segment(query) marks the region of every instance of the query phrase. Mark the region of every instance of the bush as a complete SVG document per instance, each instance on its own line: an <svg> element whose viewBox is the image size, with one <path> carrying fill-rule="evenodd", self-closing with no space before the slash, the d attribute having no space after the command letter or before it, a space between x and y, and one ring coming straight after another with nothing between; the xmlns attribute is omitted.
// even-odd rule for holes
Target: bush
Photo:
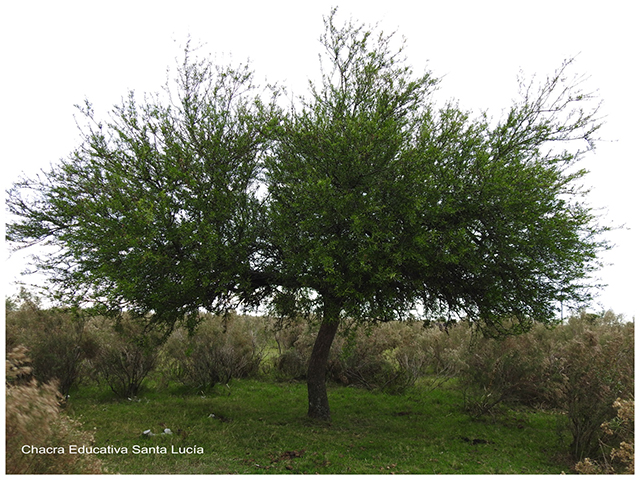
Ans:
<svg viewBox="0 0 640 480"><path fill-rule="evenodd" d="M145 379L156 365L158 354L158 348L162 339L161 335L152 331L145 330L143 326L130 319L125 317L118 322L114 327L110 327L107 319L95 319L92 325L96 330L99 340L99 351L91 363L99 378L106 382L117 396L125 398L132 397L138 394Z"/></svg>
<svg viewBox="0 0 640 480"><path fill-rule="evenodd" d="M281 380L306 380L309 359L312 351L316 335L313 331L318 326L313 323L300 320L283 319L271 320L270 330L277 345L278 352L272 361L276 377ZM336 336L330 352L329 364L335 360L337 344L341 342L340 338Z"/></svg>
<svg viewBox="0 0 640 480"><path fill-rule="evenodd" d="M619 447L611 448L601 440L602 451L606 452L600 461L594 461L587 457L576 464L575 469L578 473L587 474L614 474L619 473L634 474L634 401L617 399L613 406L617 411L617 415L613 420L603 423L601 427L605 437L616 441Z"/></svg>
<svg viewBox="0 0 640 480"><path fill-rule="evenodd" d="M596 453L600 444L601 424L614 415L612 405L616 398L632 398L634 371L634 323L622 323L611 311L601 316L582 314L551 330L538 326L526 334L501 340L479 339L467 349L461 351L464 367L461 372L461 385L465 391L465 406L472 415L478 416L494 412L499 405L508 402L531 406L543 406L558 409L566 413L560 427L571 436L569 449L574 458L579 459Z"/></svg>
<svg viewBox="0 0 640 480"><path fill-rule="evenodd" d="M479 338L461 351L463 365L460 372L461 386L464 391L464 402L466 410L474 416L480 416L494 412L496 408L505 403L535 406L544 404L547 399L546 386L549 357L547 338L539 332L497 340L493 339ZM540 331L545 328L539 325Z"/></svg>
<svg viewBox="0 0 640 480"><path fill-rule="evenodd" d="M8 353L6 364L6 474L62 474L85 473L102 473L101 462L92 455L84 455L70 454L66 449L67 445L93 445L93 436L89 433L81 430L81 424L61 414L59 402L62 398L54 383L40 384L33 378L26 347L18 346ZM40 447L55 446L65 446L64 454L44 454L22 453L23 445Z"/></svg>
<svg viewBox="0 0 640 480"><path fill-rule="evenodd" d="M346 332L338 357L330 366L330 375L333 380L348 384L360 386L370 390L379 390L395 393L399 393L414 384L423 367L422 357L416 362L415 349L407 349L411 342L412 334L412 329L410 325L393 322L368 328L354 327ZM398 353L402 350L398 359Z"/></svg>
<svg viewBox="0 0 640 480"><path fill-rule="evenodd" d="M63 395L67 395L72 387L78 382L85 372L83 368L85 360L90 359L97 353L97 345L95 340L85 329L86 320L79 314L71 310L59 309L42 310L37 299L23 291L20 298L21 304L16 301L13 309L7 312L7 350L20 344L29 347L34 376L41 382L48 382L56 380Z"/></svg>
<svg viewBox="0 0 640 480"><path fill-rule="evenodd" d="M459 323L446 328L424 324L420 333L416 335L417 348L426 353L427 364L426 373L436 377L449 378L459 374L463 366L462 352L467 351L472 339L472 331L468 324L464 323Z"/></svg>
<svg viewBox="0 0 640 480"><path fill-rule="evenodd" d="M600 439L602 435L600 425L616 414L612 406L617 398L629 399L633 397L634 389L634 324L595 325L580 325L576 332L576 336L561 347L554 368L557 375L558 401L559 405L566 413L565 427L571 434L570 452L577 460L598 453ZM584 323L582 319L574 319L573 323Z"/></svg>
<svg viewBox="0 0 640 480"><path fill-rule="evenodd" d="M306 379L308 366L309 355L303 356L304 354L298 349L292 347L280 354L275 360L275 367L280 377L283 377L287 379L300 380Z"/></svg>
<svg viewBox="0 0 640 480"><path fill-rule="evenodd" d="M257 375L263 358L264 341L264 326L259 324L264 320L246 316L238 316L233 312L224 317L206 315L194 334L190 336L185 329L181 328L173 332L163 349L166 367L171 377L188 386L199 388L208 388L220 384L226 384L233 378L240 378Z"/></svg>
<svg viewBox="0 0 640 480"><path fill-rule="evenodd" d="M355 385L370 389L392 389L396 382L400 380L402 373L398 363L393 357L393 350L398 344L397 338L398 334L394 329L384 325L368 328L352 325L346 325L337 334L332 344L327 366L327 379L345 385ZM308 363L317 334L300 322L289 324L275 332L280 354L275 360L275 367L280 376L291 379L301 380L306 378Z"/></svg>

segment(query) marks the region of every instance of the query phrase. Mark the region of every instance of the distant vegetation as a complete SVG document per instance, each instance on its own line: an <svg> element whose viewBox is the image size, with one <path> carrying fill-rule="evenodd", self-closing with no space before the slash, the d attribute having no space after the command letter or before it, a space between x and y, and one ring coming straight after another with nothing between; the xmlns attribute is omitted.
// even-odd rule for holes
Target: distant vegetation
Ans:
<svg viewBox="0 0 640 480"><path fill-rule="evenodd" d="M221 317L207 314L193 335L179 327L167 338L124 317L117 324L73 309L41 309L33 298L25 295L7 302L7 473L66 473L101 470L99 456L116 473L136 473L136 459L121 456L43 455L21 453L21 445L32 445L130 443L130 433L119 437L112 430L108 439L87 432L102 421L116 425L123 423L122 411L107 419L94 407L102 402L114 409L125 409L136 398L174 409L177 395L191 405L203 396L224 403L225 396L234 392L234 402L250 410L233 421L246 423L268 415L276 422L290 423L296 437L307 432L311 441L323 445L324 440L313 433L325 428L340 436L354 422L365 422L367 432L377 423L379 403L398 408L397 416L418 414L405 404L416 401L426 410L440 416L441 401L425 406L439 397L456 413L449 424L446 418L436 420L444 437L490 440L471 431L452 435L461 421L471 429L509 425L516 437L524 424L545 415L553 425L542 429L555 446L552 451L545 447L552 468L540 466L540 473L567 469L572 465L584 473L623 472L633 468L634 324L624 322L610 311L599 315L580 313L554 328L535 326L529 333L500 340L486 339L462 322L446 329L421 323L392 322L366 328L345 323L332 347L327 374L332 399L350 395L361 405L339 406L332 425L303 420L304 389L297 382L305 379L306 366L318 326L312 321L282 323L272 318L231 314ZM298 461L292 450L270 463L274 472L288 473ZM327 474L356 469L353 473L376 473L363 463L333 463ZM403 463L389 455L395 472L420 472L420 455ZM277 384L288 391L294 385L299 406L278 399ZM487 464L485 469L462 467L458 473L499 473L503 467ZM232 459L227 457L223 463L230 472L256 472ZM163 464L139 468L154 473L183 473ZM214 441L191 432L187 444ZM168 411L163 418L177 418L187 412ZM291 422L293 412L301 417L301 423ZM407 429L407 441L416 433ZM257 401L258 414L250 404ZM441 464L441 472L451 471Z"/></svg>

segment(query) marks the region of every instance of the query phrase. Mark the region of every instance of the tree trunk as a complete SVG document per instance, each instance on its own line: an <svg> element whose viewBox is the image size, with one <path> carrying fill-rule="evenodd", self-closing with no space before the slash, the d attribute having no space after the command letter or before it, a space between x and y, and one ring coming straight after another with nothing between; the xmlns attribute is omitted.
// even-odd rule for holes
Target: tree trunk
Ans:
<svg viewBox="0 0 640 480"><path fill-rule="evenodd" d="M326 380L325 375L330 349L339 325L339 306L325 297L325 302L323 318L312 352L309 363L307 378L309 408L308 413L309 417L323 420L330 421L330 411L326 387Z"/></svg>

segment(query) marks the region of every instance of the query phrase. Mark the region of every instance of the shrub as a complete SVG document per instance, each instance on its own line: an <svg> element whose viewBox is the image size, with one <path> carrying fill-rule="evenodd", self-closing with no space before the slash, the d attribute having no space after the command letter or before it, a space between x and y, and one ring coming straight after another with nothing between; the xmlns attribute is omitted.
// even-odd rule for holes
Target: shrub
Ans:
<svg viewBox="0 0 640 480"><path fill-rule="evenodd" d="M504 403L514 403L532 406L545 403L548 359L543 337L535 338L534 333L501 339L480 338L461 351L463 362L460 374L464 397L465 408L474 416L480 416L494 412L496 408Z"/></svg>
<svg viewBox="0 0 640 480"><path fill-rule="evenodd" d="M306 379L309 356L304 354L298 349L292 347L279 355L275 360L275 367L280 376L288 379L299 380Z"/></svg>
<svg viewBox="0 0 640 480"><path fill-rule="evenodd" d="M452 327L451 331L460 329L463 334L442 331L417 322L390 322L366 329L361 327L350 329L343 338L336 360L331 366L330 373L333 379L344 384L353 384L372 390L381 390L392 393L401 393L415 384L418 379L427 375L433 386L438 385L455 374L458 369L458 340L465 338L464 327Z"/></svg>
<svg viewBox="0 0 640 480"><path fill-rule="evenodd" d="M67 395L72 387L82 377L84 361L93 357L97 351L96 341L85 329L86 320L78 312L62 309L41 309L38 300L23 291L20 305L7 312L7 350L21 344L29 347L34 376L41 382L48 382L56 380L63 395Z"/></svg>
<svg viewBox="0 0 640 480"><path fill-rule="evenodd" d="M277 345L279 355L291 349L296 349L296 343L299 349L299 342L301 341L307 344L306 347L312 347L312 342L308 341L312 338L309 333L310 325L306 322L287 319L278 319L270 320L270 329Z"/></svg>
<svg viewBox="0 0 640 480"><path fill-rule="evenodd" d="M138 394L145 379L156 365L158 354L158 348L161 342L161 335L152 331L147 330L141 325L131 319L124 317L114 327L110 327L106 319L96 319L93 325L99 336L99 351L91 363L99 378L106 382L116 395L125 398L134 396Z"/></svg>
<svg viewBox="0 0 640 480"><path fill-rule="evenodd" d="M558 400L559 405L566 413L565 427L571 435L570 453L577 459L595 455L598 451L601 434L601 424L615 415L612 405L617 398L629 398L633 397L634 359L634 324L619 324L617 325L593 325L577 330L577 335L561 347L554 368L557 374Z"/></svg>
<svg viewBox="0 0 640 480"><path fill-rule="evenodd" d="M401 362L396 357L399 348L405 344L409 336L408 326L397 322L393 322L368 328L354 327L347 332L342 343L342 347L337 358L332 364L329 371L332 379L344 383L360 386L370 390L381 390L391 392L400 392L415 382L416 377L411 370L414 366L413 357L407 349L400 356Z"/></svg>
<svg viewBox="0 0 640 480"><path fill-rule="evenodd" d="M262 320L247 316L238 316L233 312L224 317L206 315L193 335L189 335L185 329L181 328L173 332L163 349L166 364L171 376L185 385L197 388L206 388L228 383L231 379L252 376L258 374L263 355L264 337L261 333L265 328L259 324Z"/></svg>
<svg viewBox="0 0 640 480"><path fill-rule="evenodd" d="M605 453L600 461L595 461L588 458L583 459L575 465L575 469L578 473L587 474L614 474L619 473L630 474L634 474L634 401L617 399L613 406L617 411L617 415L614 419L602 424L601 427L605 437L616 440L618 447L610 448L601 440L602 452L609 451L609 454Z"/></svg>
<svg viewBox="0 0 640 480"><path fill-rule="evenodd" d="M447 378L455 376L459 374L464 364L463 362L462 353L468 349L472 339L472 331L467 323L457 323L445 329L438 326L431 326L424 324L420 332L416 337L417 348L426 353L427 364L426 367L426 373L443 378Z"/></svg>
<svg viewBox="0 0 640 480"><path fill-rule="evenodd" d="M18 346L8 353L6 364L6 474L61 474L84 473L102 473L100 460L91 455L70 454L65 448L69 445L92 445L93 437L90 433L82 431L80 423L69 418L61 413L59 401L62 397L54 383L40 384L33 378L26 347ZM64 454L26 454L22 452L22 445L37 446L65 446Z"/></svg>
<svg viewBox="0 0 640 480"><path fill-rule="evenodd" d="M551 330L538 326L526 334L501 340L480 339L461 353L464 363L460 384L465 390L465 408L475 416L491 413L501 404L509 402L533 406L545 406L559 409L565 413L560 428L571 436L569 451L577 459L596 453L600 444L601 424L613 415L612 405L616 398L629 398L633 397L634 359L634 323L622 323L613 313L609 312L601 316L582 314Z"/></svg>
<svg viewBox="0 0 640 480"><path fill-rule="evenodd" d="M271 362L274 368L276 377L281 380L305 380L307 375L308 363L316 336L314 329L318 327L313 321L309 322L298 319L284 319L280 318L271 321L270 331L276 343L278 352ZM329 361L329 365L334 361L336 356L335 352L341 348L337 345L342 341L337 335L332 345Z"/></svg>

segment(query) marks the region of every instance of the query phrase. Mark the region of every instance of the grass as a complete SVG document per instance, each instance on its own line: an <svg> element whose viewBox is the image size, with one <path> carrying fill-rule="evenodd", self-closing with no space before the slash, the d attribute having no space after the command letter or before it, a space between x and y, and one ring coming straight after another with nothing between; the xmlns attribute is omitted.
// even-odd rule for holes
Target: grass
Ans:
<svg viewBox="0 0 640 480"><path fill-rule="evenodd" d="M115 399L105 388L86 386L72 393L67 408L70 415L80 420L86 429L95 429L95 446L127 447L128 454L98 454L110 473L131 474L200 474L311 473L330 474L431 473L488 474L559 473L570 470L568 463L560 463L554 453L559 447L555 414L535 411L508 412L491 419L473 419L463 411L461 393L446 387L430 390L417 386L403 395L393 395L343 387L331 387L329 392L332 414L332 424L315 422L306 418L306 385L302 383L276 383L258 380L234 380L230 387L219 387L213 392L196 394L176 387L149 391L132 400ZM133 453L134 444L140 447L165 447L168 453ZM195 446L202 448L202 453L171 454L171 450ZM158 434L165 428L171 429L172 435L145 436L143 432L149 429Z"/></svg>

